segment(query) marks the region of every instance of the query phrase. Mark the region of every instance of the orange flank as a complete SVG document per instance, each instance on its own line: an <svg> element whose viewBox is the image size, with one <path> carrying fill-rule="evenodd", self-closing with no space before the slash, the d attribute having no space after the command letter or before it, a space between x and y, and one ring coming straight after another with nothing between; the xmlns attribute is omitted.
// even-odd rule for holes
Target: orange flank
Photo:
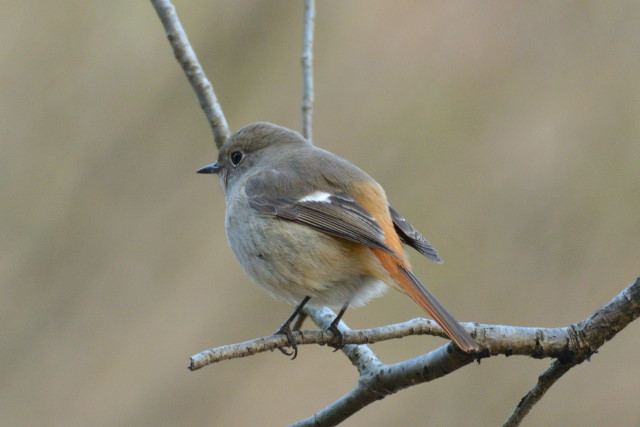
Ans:
<svg viewBox="0 0 640 427"><path fill-rule="evenodd" d="M365 197L361 197L359 201L364 208L368 210L381 226L385 234L385 242L392 249L396 256L377 249L371 248L382 265L401 289L405 291L416 303L438 323L458 347L466 353L479 352L480 348L469 334L428 290L411 271L411 267L406 259L402 243L394 228L387 206L386 198L381 187L377 186L368 189ZM375 202L376 196L386 199L381 203Z"/></svg>

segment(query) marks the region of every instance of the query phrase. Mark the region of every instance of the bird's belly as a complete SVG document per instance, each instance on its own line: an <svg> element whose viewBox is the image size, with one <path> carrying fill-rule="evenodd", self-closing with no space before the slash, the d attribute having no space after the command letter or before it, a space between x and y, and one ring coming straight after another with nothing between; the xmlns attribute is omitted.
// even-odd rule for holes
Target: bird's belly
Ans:
<svg viewBox="0 0 640 427"><path fill-rule="evenodd" d="M375 257L369 248L343 239L337 238L290 221L254 214L251 219L235 215L232 211L227 214L226 224L227 236L230 246L245 272L271 295L297 305L305 296L311 296L310 305L326 305L332 307L340 307L348 301L353 306L363 305L371 298L381 295L387 287L384 283L367 273L367 266L353 260L367 259L377 264Z"/></svg>

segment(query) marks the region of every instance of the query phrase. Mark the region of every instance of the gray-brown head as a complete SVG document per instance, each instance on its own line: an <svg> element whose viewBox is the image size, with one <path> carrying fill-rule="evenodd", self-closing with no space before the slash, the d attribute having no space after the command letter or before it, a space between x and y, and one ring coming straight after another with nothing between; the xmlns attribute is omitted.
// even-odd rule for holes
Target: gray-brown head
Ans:
<svg viewBox="0 0 640 427"><path fill-rule="evenodd" d="M197 173L216 174L220 175L222 186L226 192L237 180L258 163L268 166L269 161L273 161L295 147L310 146L310 143L297 132L288 129L268 122L258 122L247 125L230 136L220 149L217 161L198 170ZM284 144L288 146L286 150L281 149Z"/></svg>

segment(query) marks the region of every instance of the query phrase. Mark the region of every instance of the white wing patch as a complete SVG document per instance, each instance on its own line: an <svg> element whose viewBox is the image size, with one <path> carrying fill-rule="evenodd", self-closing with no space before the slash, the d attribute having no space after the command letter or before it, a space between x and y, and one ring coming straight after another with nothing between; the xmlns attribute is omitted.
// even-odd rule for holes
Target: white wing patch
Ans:
<svg viewBox="0 0 640 427"><path fill-rule="evenodd" d="M332 194L325 192L320 191L316 191L300 199L299 202L303 203L306 202L314 202L327 203L331 203L330 198Z"/></svg>

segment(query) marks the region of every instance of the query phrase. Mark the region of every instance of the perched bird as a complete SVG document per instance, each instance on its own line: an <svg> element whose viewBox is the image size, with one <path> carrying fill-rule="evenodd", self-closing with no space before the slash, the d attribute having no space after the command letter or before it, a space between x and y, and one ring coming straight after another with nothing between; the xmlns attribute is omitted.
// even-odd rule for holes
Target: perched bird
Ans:
<svg viewBox="0 0 640 427"><path fill-rule="evenodd" d="M270 123L259 122L243 127L226 140L220 150L217 162L199 169L198 173L218 174L225 193L226 203L226 234L232 250L245 272L272 296L297 305L296 310L276 332L287 336L296 357L297 347L290 326L305 304L341 308L329 329L343 340L337 325L348 306L360 306L383 293L390 286L407 294L434 319L461 350L468 353L480 351L480 347L412 272L403 249L403 242L434 262L442 262L429 242L388 203L384 190L374 179L357 167L338 156L313 145L296 132Z"/></svg>

